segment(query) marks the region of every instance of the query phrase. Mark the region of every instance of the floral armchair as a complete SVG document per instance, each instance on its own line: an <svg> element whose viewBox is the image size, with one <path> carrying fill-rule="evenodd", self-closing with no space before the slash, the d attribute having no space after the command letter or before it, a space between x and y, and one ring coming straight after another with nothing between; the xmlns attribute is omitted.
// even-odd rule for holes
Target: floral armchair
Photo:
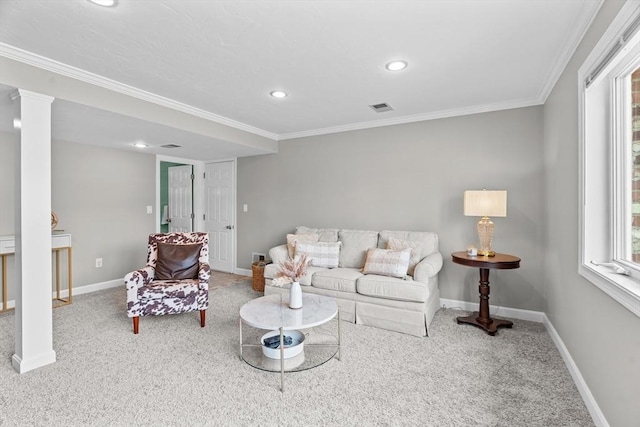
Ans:
<svg viewBox="0 0 640 427"><path fill-rule="evenodd" d="M201 328L205 326L206 309L208 308L208 286L210 275L208 239L208 233L200 232L179 233L157 233L149 235L147 254L147 263L145 267L127 274L124 279L127 293L127 316L133 319L134 335L139 333L139 316L160 315L199 311Z"/></svg>

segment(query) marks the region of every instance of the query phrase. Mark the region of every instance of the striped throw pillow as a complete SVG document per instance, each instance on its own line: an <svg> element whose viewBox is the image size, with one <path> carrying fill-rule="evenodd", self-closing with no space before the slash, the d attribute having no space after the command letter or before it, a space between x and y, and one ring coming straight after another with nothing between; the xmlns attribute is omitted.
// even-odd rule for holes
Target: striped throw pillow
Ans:
<svg viewBox="0 0 640 427"><path fill-rule="evenodd" d="M319 234L287 234L287 241L288 257L293 258L295 254L295 243L300 242L311 243L318 242L319 238Z"/></svg>
<svg viewBox="0 0 640 427"><path fill-rule="evenodd" d="M330 268L334 268L338 267L339 259L339 254L341 242L324 242L308 243L301 241L297 241L295 244L295 252L296 256L306 253L310 260L310 265L317 267Z"/></svg>
<svg viewBox="0 0 640 427"><path fill-rule="evenodd" d="M399 251L387 249L368 249L367 256L363 272L365 274L375 274L400 278L404 278L407 274L409 264L411 255L411 248L406 248L406 249Z"/></svg>

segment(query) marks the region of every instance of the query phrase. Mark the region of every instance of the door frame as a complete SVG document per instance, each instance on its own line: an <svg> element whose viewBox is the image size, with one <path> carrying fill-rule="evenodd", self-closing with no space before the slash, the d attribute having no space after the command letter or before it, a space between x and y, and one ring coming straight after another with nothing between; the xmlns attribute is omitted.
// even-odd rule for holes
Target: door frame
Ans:
<svg viewBox="0 0 640 427"><path fill-rule="evenodd" d="M204 173L206 164L226 162L233 162L233 176L232 201L234 208L233 220L234 224L234 228L232 232L233 245L232 252L232 273L246 275L246 270L239 270L237 266L237 238L238 208L237 204L238 166L237 158L229 158L204 161L161 155L156 155L156 192L155 196L156 232L160 232L161 228L160 224L161 220L160 215L161 211L160 200L160 176L161 162L169 162L180 163L193 166L195 180L194 178L193 199L194 219L193 226L195 231L200 231L204 230L204 223L203 219L204 209L204 194L205 186Z"/></svg>
<svg viewBox="0 0 640 427"><path fill-rule="evenodd" d="M193 171L195 178L193 184L193 210L194 216L193 227L193 231L200 231L203 227L202 215L203 211L203 204L204 184L202 179L196 179L202 177L204 172L204 162L189 159L174 157L160 155L156 155L156 189L155 206L156 232L160 232L161 228L161 213L162 206L160 206L161 176L160 178L161 162L166 162L179 163L193 166Z"/></svg>

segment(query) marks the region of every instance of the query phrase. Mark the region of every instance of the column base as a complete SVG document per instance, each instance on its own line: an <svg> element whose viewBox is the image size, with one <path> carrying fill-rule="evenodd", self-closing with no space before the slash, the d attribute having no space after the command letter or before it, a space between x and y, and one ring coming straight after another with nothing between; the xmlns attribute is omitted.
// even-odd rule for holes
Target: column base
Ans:
<svg viewBox="0 0 640 427"><path fill-rule="evenodd" d="M52 350L47 352L36 357L25 360L16 354L12 355L12 366L18 373L22 374L30 371L56 362L56 354L54 350Z"/></svg>

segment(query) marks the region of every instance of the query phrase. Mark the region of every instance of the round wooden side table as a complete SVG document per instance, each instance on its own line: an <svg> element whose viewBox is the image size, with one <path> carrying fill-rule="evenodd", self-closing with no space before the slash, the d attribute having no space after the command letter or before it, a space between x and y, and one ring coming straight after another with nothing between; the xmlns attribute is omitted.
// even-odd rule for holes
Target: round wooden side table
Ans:
<svg viewBox="0 0 640 427"><path fill-rule="evenodd" d="M511 255L496 253L494 257L482 256L469 256L466 251L462 251L452 253L452 262L466 266L479 268L480 275L479 288L480 305L479 312L474 312L469 316L456 318L458 324L464 323L473 325L484 329L489 335L494 336L498 328L503 327L511 328L513 325L512 321L491 318L489 308L489 296L490 292L489 281L489 273L490 269L517 269L520 265L520 258Z"/></svg>

